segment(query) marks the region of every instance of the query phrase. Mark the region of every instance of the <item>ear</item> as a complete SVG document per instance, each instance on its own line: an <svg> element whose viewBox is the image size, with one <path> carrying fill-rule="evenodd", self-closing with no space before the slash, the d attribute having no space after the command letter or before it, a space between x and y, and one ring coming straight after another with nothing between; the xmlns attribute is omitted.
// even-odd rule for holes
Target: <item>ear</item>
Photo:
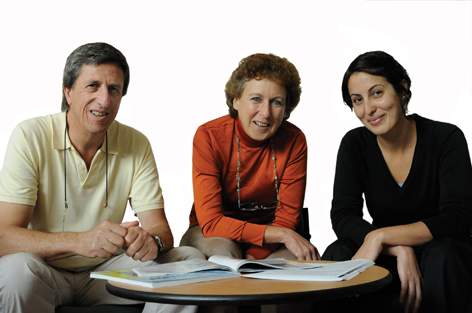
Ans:
<svg viewBox="0 0 472 313"><path fill-rule="evenodd" d="M233 109L237 111L238 111L239 107L239 99L235 98L233 100Z"/></svg>
<svg viewBox="0 0 472 313"><path fill-rule="evenodd" d="M69 107L70 107L71 103L71 97L70 92L71 94L71 88L67 87L64 87L63 90L65 98Z"/></svg>

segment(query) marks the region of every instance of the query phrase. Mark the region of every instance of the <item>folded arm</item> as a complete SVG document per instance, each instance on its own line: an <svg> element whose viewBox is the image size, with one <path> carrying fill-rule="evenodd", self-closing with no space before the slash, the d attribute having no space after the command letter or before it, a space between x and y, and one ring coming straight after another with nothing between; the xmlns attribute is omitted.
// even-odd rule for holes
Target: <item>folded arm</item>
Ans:
<svg viewBox="0 0 472 313"><path fill-rule="evenodd" d="M120 224L128 229L125 238L125 244L126 254L136 260L147 261L156 259L160 253L167 251L173 247L173 237L165 215L164 209L153 209L138 213L138 217L141 223L141 225L130 222ZM160 251L154 236L159 236L163 249Z"/></svg>

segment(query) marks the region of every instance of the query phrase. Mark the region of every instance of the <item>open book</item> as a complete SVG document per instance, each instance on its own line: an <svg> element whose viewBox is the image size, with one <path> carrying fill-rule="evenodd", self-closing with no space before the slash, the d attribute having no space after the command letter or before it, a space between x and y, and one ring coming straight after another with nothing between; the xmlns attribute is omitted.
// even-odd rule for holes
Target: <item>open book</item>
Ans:
<svg viewBox="0 0 472 313"><path fill-rule="evenodd" d="M150 288L165 287L221 279L240 276L232 271L220 269L218 265L209 262L205 260L193 259L183 261L151 265L129 269L92 272L90 276L92 278L124 283L128 284L141 286Z"/></svg>
<svg viewBox="0 0 472 313"><path fill-rule="evenodd" d="M170 263L149 265L126 270L91 272L91 278L102 279L153 288L177 285L242 276L252 278L302 281L337 281L350 279L374 264L371 260L354 260L328 263L324 262L307 263L280 259L269 259L259 260L237 259L224 256L213 256L208 260L194 259Z"/></svg>
<svg viewBox="0 0 472 313"><path fill-rule="evenodd" d="M138 277L163 277L182 276L191 273L201 273L211 271L215 272L228 271L242 274L259 272L272 269L290 269L294 270L318 267L319 265L308 263L301 263L288 261L282 258L267 259L261 260L237 259L225 256L216 255L210 257L208 261L204 260L195 259L177 262L173 262L164 264L157 264L149 266L133 268L132 270Z"/></svg>
<svg viewBox="0 0 472 313"><path fill-rule="evenodd" d="M251 278L298 281L337 281L348 280L356 276L361 272L374 265L373 261L365 259L358 259L339 262L326 262L308 263L313 265L313 267L302 270L284 269L277 271L265 271L242 275L245 277Z"/></svg>
<svg viewBox="0 0 472 313"><path fill-rule="evenodd" d="M259 260L241 259L237 259L225 256L217 255L209 257L209 261L227 267L233 271L238 272L242 274L248 273L259 272L273 269L296 270L302 270L319 267L319 264L310 263L306 263L291 261L281 258L265 259Z"/></svg>

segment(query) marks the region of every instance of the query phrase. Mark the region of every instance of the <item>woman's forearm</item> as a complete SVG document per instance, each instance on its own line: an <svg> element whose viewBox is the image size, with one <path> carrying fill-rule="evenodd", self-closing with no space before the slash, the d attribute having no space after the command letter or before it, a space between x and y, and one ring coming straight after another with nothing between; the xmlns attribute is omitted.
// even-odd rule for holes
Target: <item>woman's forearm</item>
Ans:
<svg viewBox="0 0 472 313"><path fill-rule="evenodd" d="M433 237L430 231L426 225L422 222L415 222L415 223L396 226L385 227L377 229L372 231L366 236L365 241L373 240L379 242L383 245L388 246L396 246L400 245L407 246L415 246L423 244L433 239Z"/></svg>

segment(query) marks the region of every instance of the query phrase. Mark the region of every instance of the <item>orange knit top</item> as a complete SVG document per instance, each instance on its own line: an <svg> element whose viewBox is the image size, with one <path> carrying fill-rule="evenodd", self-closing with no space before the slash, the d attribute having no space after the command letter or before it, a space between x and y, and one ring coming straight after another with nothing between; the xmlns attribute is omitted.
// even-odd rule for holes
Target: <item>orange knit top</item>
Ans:
<svg viewBox="0 0 472 313"><path fill-rule="evenodd" d="M212 236L223 237L248 244L246 252L256 258L265 258L278 247L271 245L264 245L264 234L267 224L294 229L298 223L300 209L303 205L306 182L307 146L305 137L301 130L291 123L284 121L274 136L270 139L262 142L251 139L243 130L239 121L227 115L206 123L197 129L193 143L193 176L194 206L190 215L190 225L199 224L205 237ZM274 161L271 156L275 153L279 192L279 204L272 219L266 224L258 224L257 219L242 220L238 215L237 179L236 181L238 150L236 135L240 139L240 199L242 204L253 201L260 203L274 203L277 197L274 181Z"/></svg>

